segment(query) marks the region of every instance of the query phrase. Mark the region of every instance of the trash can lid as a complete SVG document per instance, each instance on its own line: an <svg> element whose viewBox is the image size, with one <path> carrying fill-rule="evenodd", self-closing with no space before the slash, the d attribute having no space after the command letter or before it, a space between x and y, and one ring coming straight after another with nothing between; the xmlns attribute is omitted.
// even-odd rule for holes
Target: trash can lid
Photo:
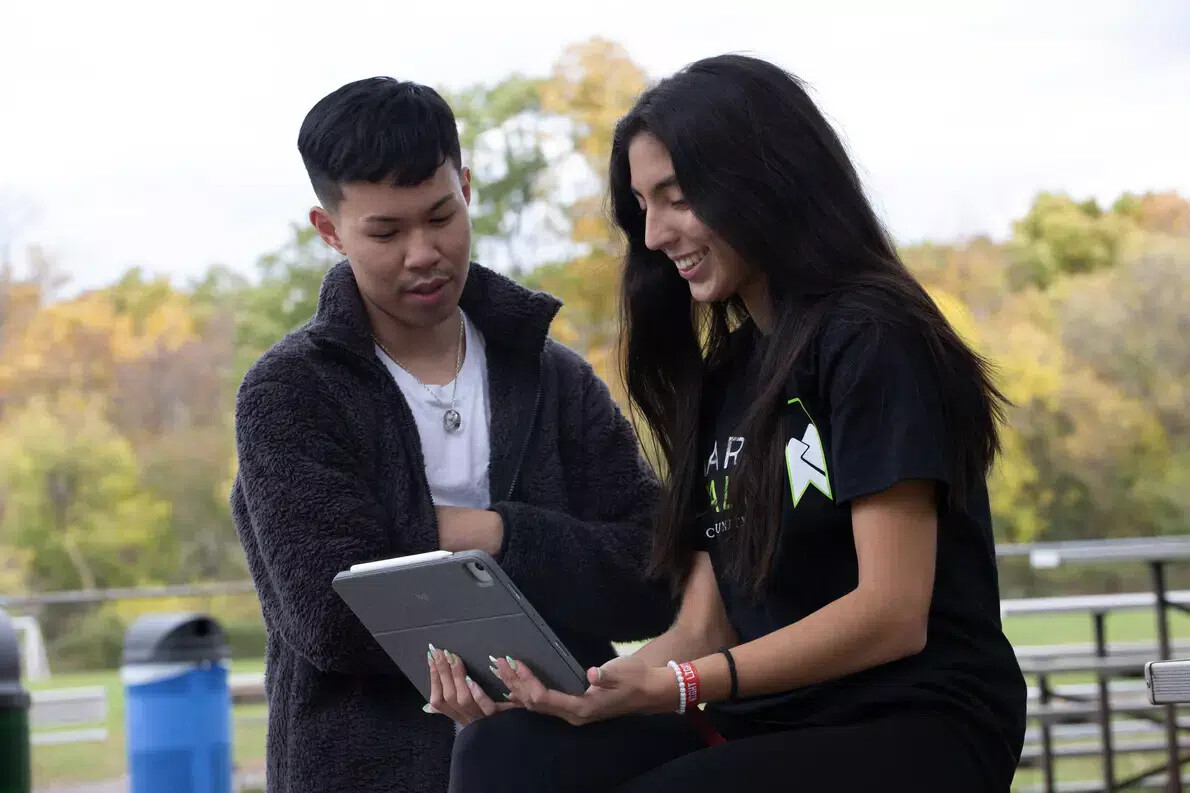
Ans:
<svg viewBox="0 0 1190 793"><path fill-rule="evenodd" d="M207 615L191 613L146 614L130 626L125 635L122 661L124 665L188 662L216 661L228 658L229 650L223 630L216 621Z"/></svg>
<svg viewBox="0 0 1190 793"><path fill-rule="evenodd" d="M17 682L1 682L0 687L0 710L25 710L29 709L31 702L30 694Z"/></svg>
<svg viewBox="0 0 1190 793"><path fill-rule="evenodd" d="M0 609L0 708L6 709L17 708L27 708L29 704L29 696L21 686L20 649L16 632L9 617L4 611Z"/></svg>

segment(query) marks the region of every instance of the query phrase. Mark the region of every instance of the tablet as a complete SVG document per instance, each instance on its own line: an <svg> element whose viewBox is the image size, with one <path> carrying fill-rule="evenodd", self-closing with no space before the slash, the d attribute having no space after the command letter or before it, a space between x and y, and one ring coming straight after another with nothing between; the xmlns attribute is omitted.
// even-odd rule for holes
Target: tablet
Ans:
<svg viewBox="0 0 1190 793"><path fill-rule="evenodd" d="M505 686L490 670L489 656L509 656L524 662L547 687L577 695L587 690L586 672L492 558L481 550L458 552L438 551L360 564L336 575L331 586L424 697L430 699L429 669L426 656L429 645L459 655L472 679L496 702L504 701Z"/></svg>

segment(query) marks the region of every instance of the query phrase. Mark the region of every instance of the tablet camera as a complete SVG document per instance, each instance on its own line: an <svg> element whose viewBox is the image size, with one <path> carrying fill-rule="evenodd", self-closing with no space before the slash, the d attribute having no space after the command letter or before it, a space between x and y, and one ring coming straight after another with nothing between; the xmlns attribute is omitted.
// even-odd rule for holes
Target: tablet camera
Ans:
<svg viewBox="0 0 1190 793"><path fill-rule="evenodd" d="M482 586L491 586L493 582L492 574L487 570L485 563L474 561L468 561L465 566L468 571L475 580Z"/></svg>

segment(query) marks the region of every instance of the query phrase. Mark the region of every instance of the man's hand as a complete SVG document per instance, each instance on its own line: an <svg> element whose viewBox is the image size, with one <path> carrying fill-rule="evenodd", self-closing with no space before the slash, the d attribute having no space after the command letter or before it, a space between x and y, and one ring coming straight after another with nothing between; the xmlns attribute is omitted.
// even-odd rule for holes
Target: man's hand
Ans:
<svg viewBox="0 0 1190 793"><path fill-rule="evenodd" d="M439 545L442 550L457 552L469 550L482 550L494 557L498 554L503 542L504 527L500 515L494 511L450 506L441 506L436 508L439 534Z"/></svg>

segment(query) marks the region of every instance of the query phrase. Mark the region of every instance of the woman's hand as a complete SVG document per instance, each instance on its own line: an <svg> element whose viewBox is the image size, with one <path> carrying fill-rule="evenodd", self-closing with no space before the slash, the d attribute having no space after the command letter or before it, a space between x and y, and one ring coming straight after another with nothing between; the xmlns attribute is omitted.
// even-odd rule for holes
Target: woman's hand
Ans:
<svg viewBox="0 0 1190 793"><path fill-rule="evenodd" d="M462 661L458 656L430 645L427 654L431 691L430 701L424 709L428 713L439 713L464 726L479 719L516 706L514 703L496 703L467 675Z"/></svg>
<svg viewBox="0 0 1190 793"><path fill-rule="evenodd" d="M547 688L525 664L509 658L491 659L495 672L509 689L511 701L530 710L561 718L576 726L628 714L673 712L677 709L679 696L676 676L670 668L650 666L642 660L631 656L616 658L587 672L589 687L582 695L571 695Z"/></svg>

